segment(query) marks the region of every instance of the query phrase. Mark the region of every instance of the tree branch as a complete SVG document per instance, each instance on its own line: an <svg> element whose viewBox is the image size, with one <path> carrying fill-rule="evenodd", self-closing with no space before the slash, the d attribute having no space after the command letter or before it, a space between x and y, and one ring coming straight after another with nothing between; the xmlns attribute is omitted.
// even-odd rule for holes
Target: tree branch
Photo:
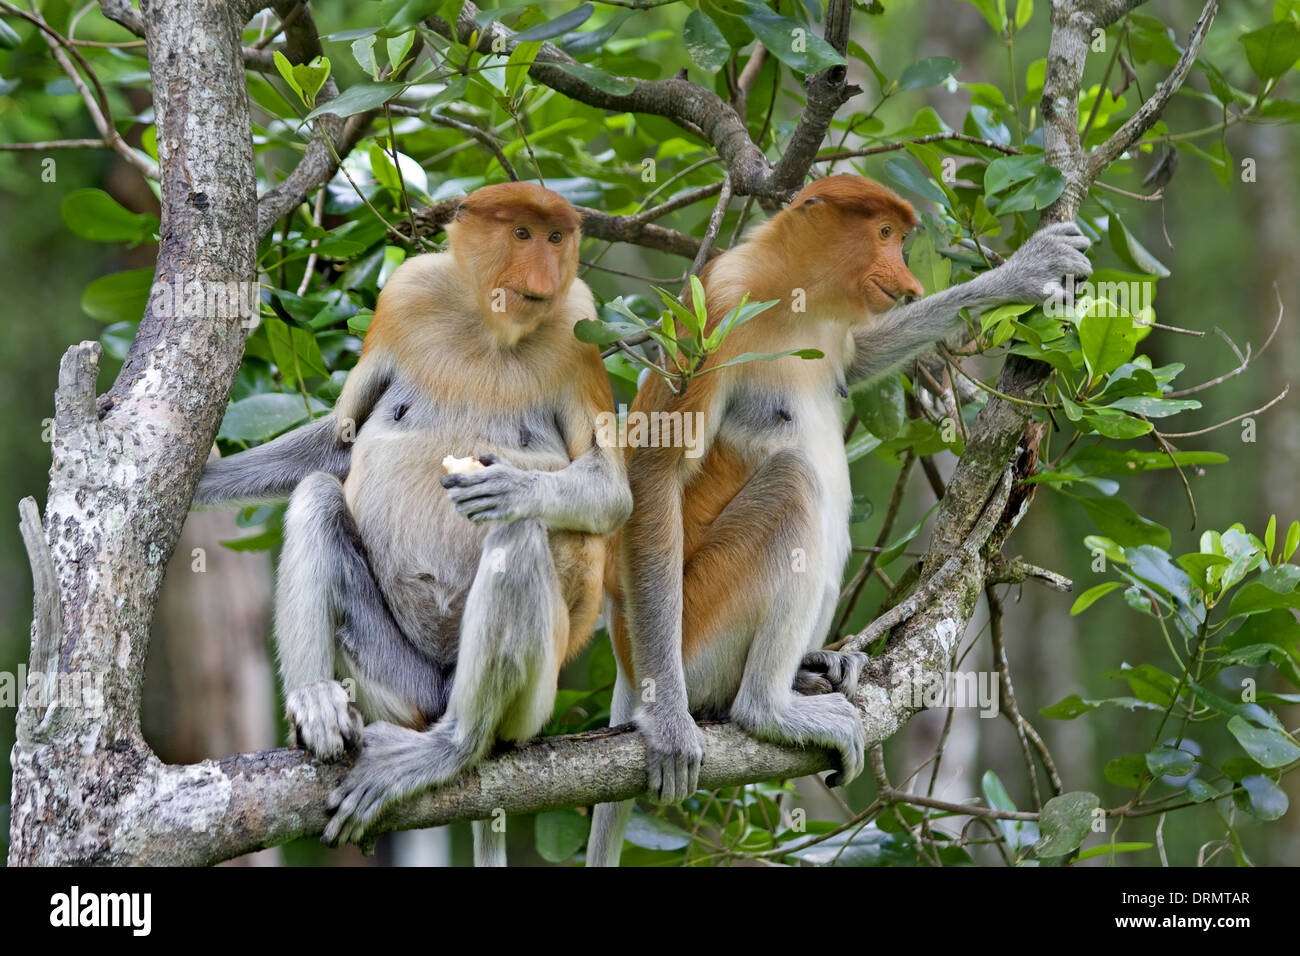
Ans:
<svg viewBox="0 0 1300 956"><path fill-rule="evenodd" d="M1217 0L1207 0L1191 33L1186 47L1172 71L1135 113L1101 145L1092 150L1087 157L1088 176L1094 180L1153 125L1175 93L1182 85L1199 55L1218 7ZM1112 5L1125 6L1127 0L1116 0Z"/></svg>

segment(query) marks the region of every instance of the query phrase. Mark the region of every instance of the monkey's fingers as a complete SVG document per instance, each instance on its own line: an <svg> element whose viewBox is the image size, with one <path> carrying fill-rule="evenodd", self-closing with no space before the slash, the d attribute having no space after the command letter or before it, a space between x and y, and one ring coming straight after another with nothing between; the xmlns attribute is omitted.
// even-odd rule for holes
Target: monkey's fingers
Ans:
<svg viewBox="0 0 1300 956"><path fill-rule="evenodd" d="M825 675L812 670L805 670L801 669L796 675L793 685L793 690L798 694L805 696L814 696L832 693L835 689Z"/></svg>

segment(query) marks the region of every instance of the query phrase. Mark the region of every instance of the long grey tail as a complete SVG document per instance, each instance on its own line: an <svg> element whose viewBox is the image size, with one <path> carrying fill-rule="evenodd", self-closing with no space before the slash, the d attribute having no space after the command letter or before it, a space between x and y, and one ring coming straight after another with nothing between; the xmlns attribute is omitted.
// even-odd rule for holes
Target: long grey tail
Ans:
<svg viewBox="0 0 1300 956"><path fill-rule="evenodd" d="M286 499L302 479L315 472L326 472L340 479L346 477L350 466L351 445L337 441L334 416L332 414L302 426L265 444L209 463L201 476L193 503L194 508L221 506L234 507Z"/></svg>

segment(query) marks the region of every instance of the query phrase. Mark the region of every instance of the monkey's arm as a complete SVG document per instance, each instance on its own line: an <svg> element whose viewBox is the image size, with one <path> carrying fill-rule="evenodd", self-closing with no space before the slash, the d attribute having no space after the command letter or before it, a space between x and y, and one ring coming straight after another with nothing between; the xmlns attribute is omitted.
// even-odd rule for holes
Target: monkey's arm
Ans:
<svg viewBox="0 0 1300 956"><path fill-rule="evenodd" d="M892 309L869 324L854 328L855 355L847 375L850 382L873 378L892 370L954 331L960 323L960 310L965 307L977 312L1008 303L1041 301L1064 293L1062 282L1067 273L1087 277L1093 268L1084 253L1091 243L1073 223L1056 223L1036 232L1008 261L970 281Z"/></svg>
<svg viewBox="0 0 1300 956"><path fill-rule="evenodd" d="M621 537L620 569L636 690L640 703L634 718L648 745L648 787L652 797L663 803L678 803L695 791L703 755L703 737L690 713L683 658L683 546L682 492L679 449L639 448L635 450L630 472L634 508Z"/></svg>
<svg viewBox="0 0 1300 956"><path fill-rule="evenodd" d="M263 445L209 463L201 476L193 503L193 507L236 506L286 499L303 478L317 472L325 472L341 479L347 475L350 465L351 444L358 430L392 380L391 363L377 355L368 355L350 372L335 408L331 414L302 426Z"/></svg>
<svg viewBox="0 0 1300 956"><path fill-rule="evenodd" d="M606 536L621 526L633 508L620 448L602 446L597 437L597 415L613 413L606 371L596 349L585 345L574 389L563 401L555 417L572 463L556 472L525 470L481 456L488 467L480 471L444 476L442 483L459 512L474 521L536 518L549 528Z"/></svg>

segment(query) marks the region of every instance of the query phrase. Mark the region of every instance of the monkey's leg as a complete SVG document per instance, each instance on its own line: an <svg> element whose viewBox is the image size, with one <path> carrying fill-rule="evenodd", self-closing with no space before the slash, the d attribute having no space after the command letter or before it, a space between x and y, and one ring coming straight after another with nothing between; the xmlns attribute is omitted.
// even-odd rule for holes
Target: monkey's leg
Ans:
<svg viewBox="0 0 1300 956"><path fill-rule="evenodd" d="M828 577L836 570L824 567L819 481L805 454L792 450L775 454L756 472L709 529L709 540L690 561L684 574L684 634L687 653L704 659L711 652L715 661L742 660L743 674L730 709L732 720L757 737L787 743L820 745L840 751L842 763L841 779L845 782L858 774L863 767L863 735L857 710L844 695L801 696L793 691L793 683L822 612ZM692 699L700 692L692 686ZM688 684L692 670L688 660Z"/></svg>
<svg viewBox="0 0 1300 956"><path fill-rule="evenodd" d="M445 709L450 680L440 667L417 652L396 626L371 572L354 519L347 508L342 485L335 476L320 471L305 478L293 492L285 518L284 541L277 583L275 629L288 718L293 739L321 759L334 760L360 743L362 722L343 687L335 678L335 633L355 666L362 683L387 697L397 697L409 703L412 719L437 717Z"/></svg>
<svg viewBox="0 0 1300 956"><path fill-rule="evenodd" d="M618 865L625 831L635 804L634 799L616 803L600 804L594 808L585 866L592 867L613 867ZM636 708L636 693L616 656L618 672L611 702L610 727L632 722Z"/></svg>
<svg viewBox="0 0 1300 956"><path fill-rule="evenodd" d="M447 714L423 733L381 722L366 727L360 759L343 784L329 796L328 807L337 809L322 838L327 842L357 841L388 803L452 778L487 753L495 739L524 740L541 730L552 708L561 653L567 641L567 615L545 527L534 518L496 524L485 539L476 577L469 591L462 620L458 661ZM488 832L494 841L502 835Z"/></svg>

